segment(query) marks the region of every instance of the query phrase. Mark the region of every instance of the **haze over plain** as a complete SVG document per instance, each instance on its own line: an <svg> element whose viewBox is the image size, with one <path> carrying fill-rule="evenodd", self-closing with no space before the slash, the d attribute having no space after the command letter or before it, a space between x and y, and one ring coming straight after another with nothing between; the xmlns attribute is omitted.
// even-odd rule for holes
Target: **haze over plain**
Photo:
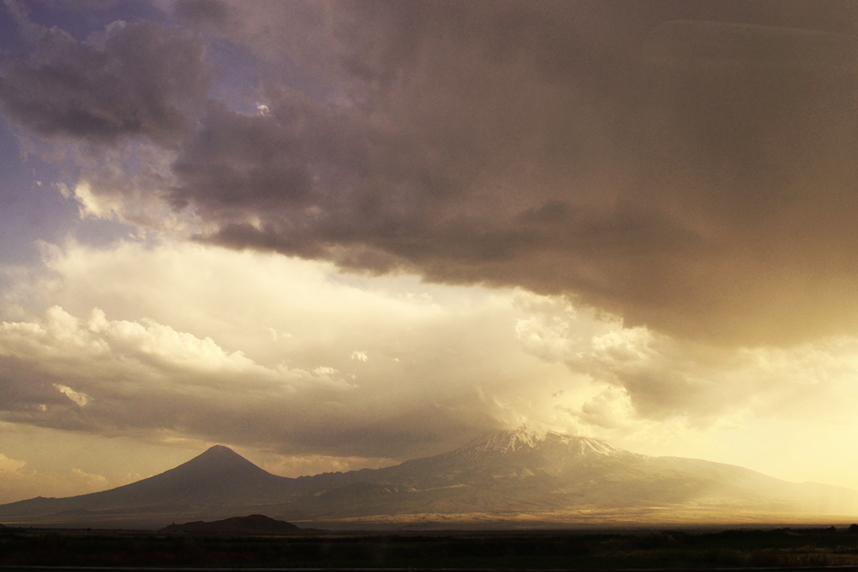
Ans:
<svg viewBox="0 0 858 572"><path fill-rule="evenodd" d="M65 496L115 486L168 469L213 443L226 443L273 473L288 476L383 465L453 449L490 430L529 425L598 437L632 452L698 457L742 465L777 477L856 486L858 461L849 454L856 437L858 346L856 279L858 9L853 2L379 2L346 3L175 1L70 4L8 0L0 10L0 234L0 503L33 496Z"/></svg>
<svg viewBox="0 0 858 572"><path fill-rule="evenodd" d="M228 448L217 445L177 467L147 479L105 491L60 499L39 497L0 506L0 519L9 525L63 528L161 529L170 524L232 518L235 514L271 516L307 527L366 529L373 528L523 528L700 524L725 526L743 524L850 522L858 512L858 490L811 483L789 483L736 466L674 457L649 457L617 449L600 440L520 429L486 434L453 451L384 468L322 474L291 479L266 472Z"/></svg>

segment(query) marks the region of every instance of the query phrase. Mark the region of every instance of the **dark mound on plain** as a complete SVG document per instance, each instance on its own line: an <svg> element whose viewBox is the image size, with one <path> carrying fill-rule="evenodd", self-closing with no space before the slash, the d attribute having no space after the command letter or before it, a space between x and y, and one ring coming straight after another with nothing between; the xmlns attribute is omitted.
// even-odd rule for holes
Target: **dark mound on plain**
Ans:
<svg viewBox="0 0 858 572"><path fill-rule="evenodd" d="M298 526L284 521L273 519L263 515L251 515L244 517L234 517L222 520L210 522L197 521L184 524L173 524L164 528L159 532L168 533L218 533L241 534L279 534L296 532L301 530Z"/></svg>

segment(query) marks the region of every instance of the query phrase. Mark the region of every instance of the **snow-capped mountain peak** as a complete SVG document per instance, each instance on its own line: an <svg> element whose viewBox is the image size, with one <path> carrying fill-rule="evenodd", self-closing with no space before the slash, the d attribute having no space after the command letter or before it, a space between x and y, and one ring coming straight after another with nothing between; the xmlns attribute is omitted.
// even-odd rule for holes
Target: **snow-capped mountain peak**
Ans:
<svg viewBox="0 0 858 572"><path fill-rule="evenodd" d="M477 452L488 452L505 453L523 449L532 449L540 442L544 441L546 434L526 427L522 427L513 431L503 431L492 434L486 437L476 439L470 443Z"/></svg>
<svg viewBox="0 0 858 572"><path fill-rule="evenodd" d="M579 453L583 455L588 454L596 454L606 456L618 456L627 452L616 448L603 441L585 437L573 437L554 433L550 436L555 436L566 444L571 446L577 448Z"/></svg>
<svg viewBox="0 0 858 572"><path fill-rule="evenodd" d="M597 439L567 435L551 431L540 431L526 426L522 426L515 430L498 432L473 440L459 450L473 456L489 455L503 455L532 450L562 448L565 452L574 456L583 456L596 455L613 457L621 455L626 452Z"/></svg>

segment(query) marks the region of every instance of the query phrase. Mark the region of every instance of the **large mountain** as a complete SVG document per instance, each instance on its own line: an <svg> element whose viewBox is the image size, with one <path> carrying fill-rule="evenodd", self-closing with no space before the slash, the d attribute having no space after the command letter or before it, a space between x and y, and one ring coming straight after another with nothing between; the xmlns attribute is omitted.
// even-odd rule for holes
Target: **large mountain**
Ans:
<svg viewBox="0 0 858 572"><path fill-rule="evenodd" d="M361 526L385 523L443 523L450 525L504 522L511 525L616 522L648 522L807 521L825 515L858 515L858 491L814 484L793 484L735 466L685 458L644 456L617 449L599 440L551 433L541 435L525 430L492 434L446 454L413 460L383 469L324 474L290 479L269 474L226 447L215 446L189 462L154 477L111 490L61 499L41 497L0 506L0 522L19 524L127 527L158 527L175 522L220 518L256 513L300 523Z"/></svg>

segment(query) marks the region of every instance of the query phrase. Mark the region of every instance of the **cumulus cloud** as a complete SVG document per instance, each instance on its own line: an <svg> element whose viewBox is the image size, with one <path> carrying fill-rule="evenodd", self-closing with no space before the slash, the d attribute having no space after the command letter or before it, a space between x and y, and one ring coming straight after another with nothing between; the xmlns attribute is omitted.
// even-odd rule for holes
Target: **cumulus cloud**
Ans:
<svg viewBox="0 0 858 572"><path fill-rule="evenodd" d="M388 458L374 458L346 456L302 455L272 455L259 465L275 474L295 476L313 475L325 472L343 472L394 465L396 460Z"/></svg>
<svg viewBox="0 0 858 572"><path fill-rule="evenodd" d="M354 386L343 379L334 368L322 366L310 371L277 363L265 368L237 351L226 352L210 338L201 339L148 319L140 321L108 320L104 312L96 308L85 321L54 305L40 322L0 322L0 357L5 373L0 375L0 391L5 397L2 408L6 420L56 428L94 431L133 431L183 427L192 433L206 433L207 415L219 413L236 419L267 400L272 404L266 414L273 417L278 403L288 408L291 396L304 391L316 396L350 390Z"/></svg>
<svg viewBox="0 0 858 572"><path fill-rule="evenodd" d="M17 471L25 466L27 462L14 459L11 459L0 453L0 473L5 473Z"/></svg>
<svg viewBox="0 0 858 572"><path fill-rule="evenodd" d="M108 481L104 476L96 474L87 473L77 468L72 468L71 471L74 476L88 483L90 487L96 490L102 490L107 489Z"/></svg>
<svg viewBox="0 0 858 572"><path fill-rule="evenodd" d="M509 303L509 293L425 285L411 275L372 280L339 274L332 265L261 254L170 242L151 247L127 241L109 250L97 250L72 243L56 250L48 261L50 273L19 286L32 308L43 301L53 303L41 318L26 316L3 323L0 333L0 356L9 375L0 377L5 421L101 434L192 436L207 441L268 448L281 454L364 457L391 459L447 450L465 438L508 424L497 403L515 401L525 379L552 377L555 384L570 376L564 367L545 363L520 350L514 327L518 310ZM271 336L271 330L291 334Z"/></svg>
<svg viewBox="0 0 858 572"><path fill-rule="evenodd" d="M858 350L854 338L836 338L792 348L730 349L681 340L570 304L567 299L516 291L430 285L410 276L363 278L340 273L331 265L275 255L172 242L151 246L127 241L105 251L72 243L58 249L48 261L50 273L19 285L31 308L43 301L54 303L41 318L22 315L0 327L2 419L10 422L103 434L171 436L247 446L294 458L288 465L297 471L304 458L335 467L334 458L401 459L447 450L485 432L526 423L569 432L627 439L646 434L655 423L705 430L744 413L762 419L849 420ZM791 412L800 402L802 414Z"/></svg>
<svg viewBox="0 0 858 572"><path fill-rule="evenodd" d="M549 299L521 301L531 309L531 317L517 321L516 332L526 350L548 361L565 363L571 370L587 376L604 389L568 412L586 422L607 428L629 427L637 418L662 422L680 418L692 425L704 427L742 411L750 411L761 417L789 418L802 417L843 421L850 415L847 402L856 393L851 380L858 369L858 341L853 337L833 337L788 348L764 347L731 349L673 338L641 327L624 327L619 320L587 318L586 312L573 313L568 304Z"/></svg>
<svg viewBox="0 0 858 572"><path fill-rule="evenodd" d="M579 418L584 423L602 429L614 429L628 427L634 416L633 408L628 397L628 393L612 387L608 387L590 400L582 404L579 410L569 410L569 413Z"/></svg>
<svg viewBox="0 0 858 572"><path fill-rule="evenodd" d="M172 212L164 197L175 181L170 166L175 157L175 149L192 130L205 105L208 88L215 73L205 58L205 45L198 36L145 21L129 24L119 20L81 42L58 27L47 29L29 22L31 31L40 30L32 52L7 60L0 75L0 109L12 125L17 126L23 152L40 154L50 162L76 166L77 181L70 184L68 194L79 203L82 216L117 220L147 227L180 231L187 217Z"/></svg>
<svg viewBox="0 0 858 572"><path fill-rule="evenodd" d="M53 386L59 391L68 397L72 401L81 407L85 406L89 402L90 398L86 394L78 392L65 385L54 383Z"/></svg>
<svg viewBox="0 0 858 572"><path fill-rule="evenodd" d="M188 374L236 373L274 379L289 379L279 372L263 368L239 352L227 353L210 338L202 339L146 319L141 323L124 320L109 321L102 310L95 308L85 322L70 314L57 305L47 311L45 320L41 323L27 322L1 322L0 330L3 340L2 352L7 357L36 358L42 353L60 357L63 366L77 360L84 368L94 358L103 356L120 361L132 361L144 365L152 364L160 367L176 369ZM78 404L83 405L89 399L64 385L58 384L57 389Z"/></svg>
<svg viewBox="0 0 858 572"><path fill-rule="evenodd" d="M39 471L29 468L28 463L9 459L0 454L0 474L3 480L3 489L0 493L0 502L12 502L42 495L48 489L58 496L69 496L105 490L112 485L125 484L112 482L103 476L98 474L88 473L80 469L75 468L59 471Z"/></svg>

